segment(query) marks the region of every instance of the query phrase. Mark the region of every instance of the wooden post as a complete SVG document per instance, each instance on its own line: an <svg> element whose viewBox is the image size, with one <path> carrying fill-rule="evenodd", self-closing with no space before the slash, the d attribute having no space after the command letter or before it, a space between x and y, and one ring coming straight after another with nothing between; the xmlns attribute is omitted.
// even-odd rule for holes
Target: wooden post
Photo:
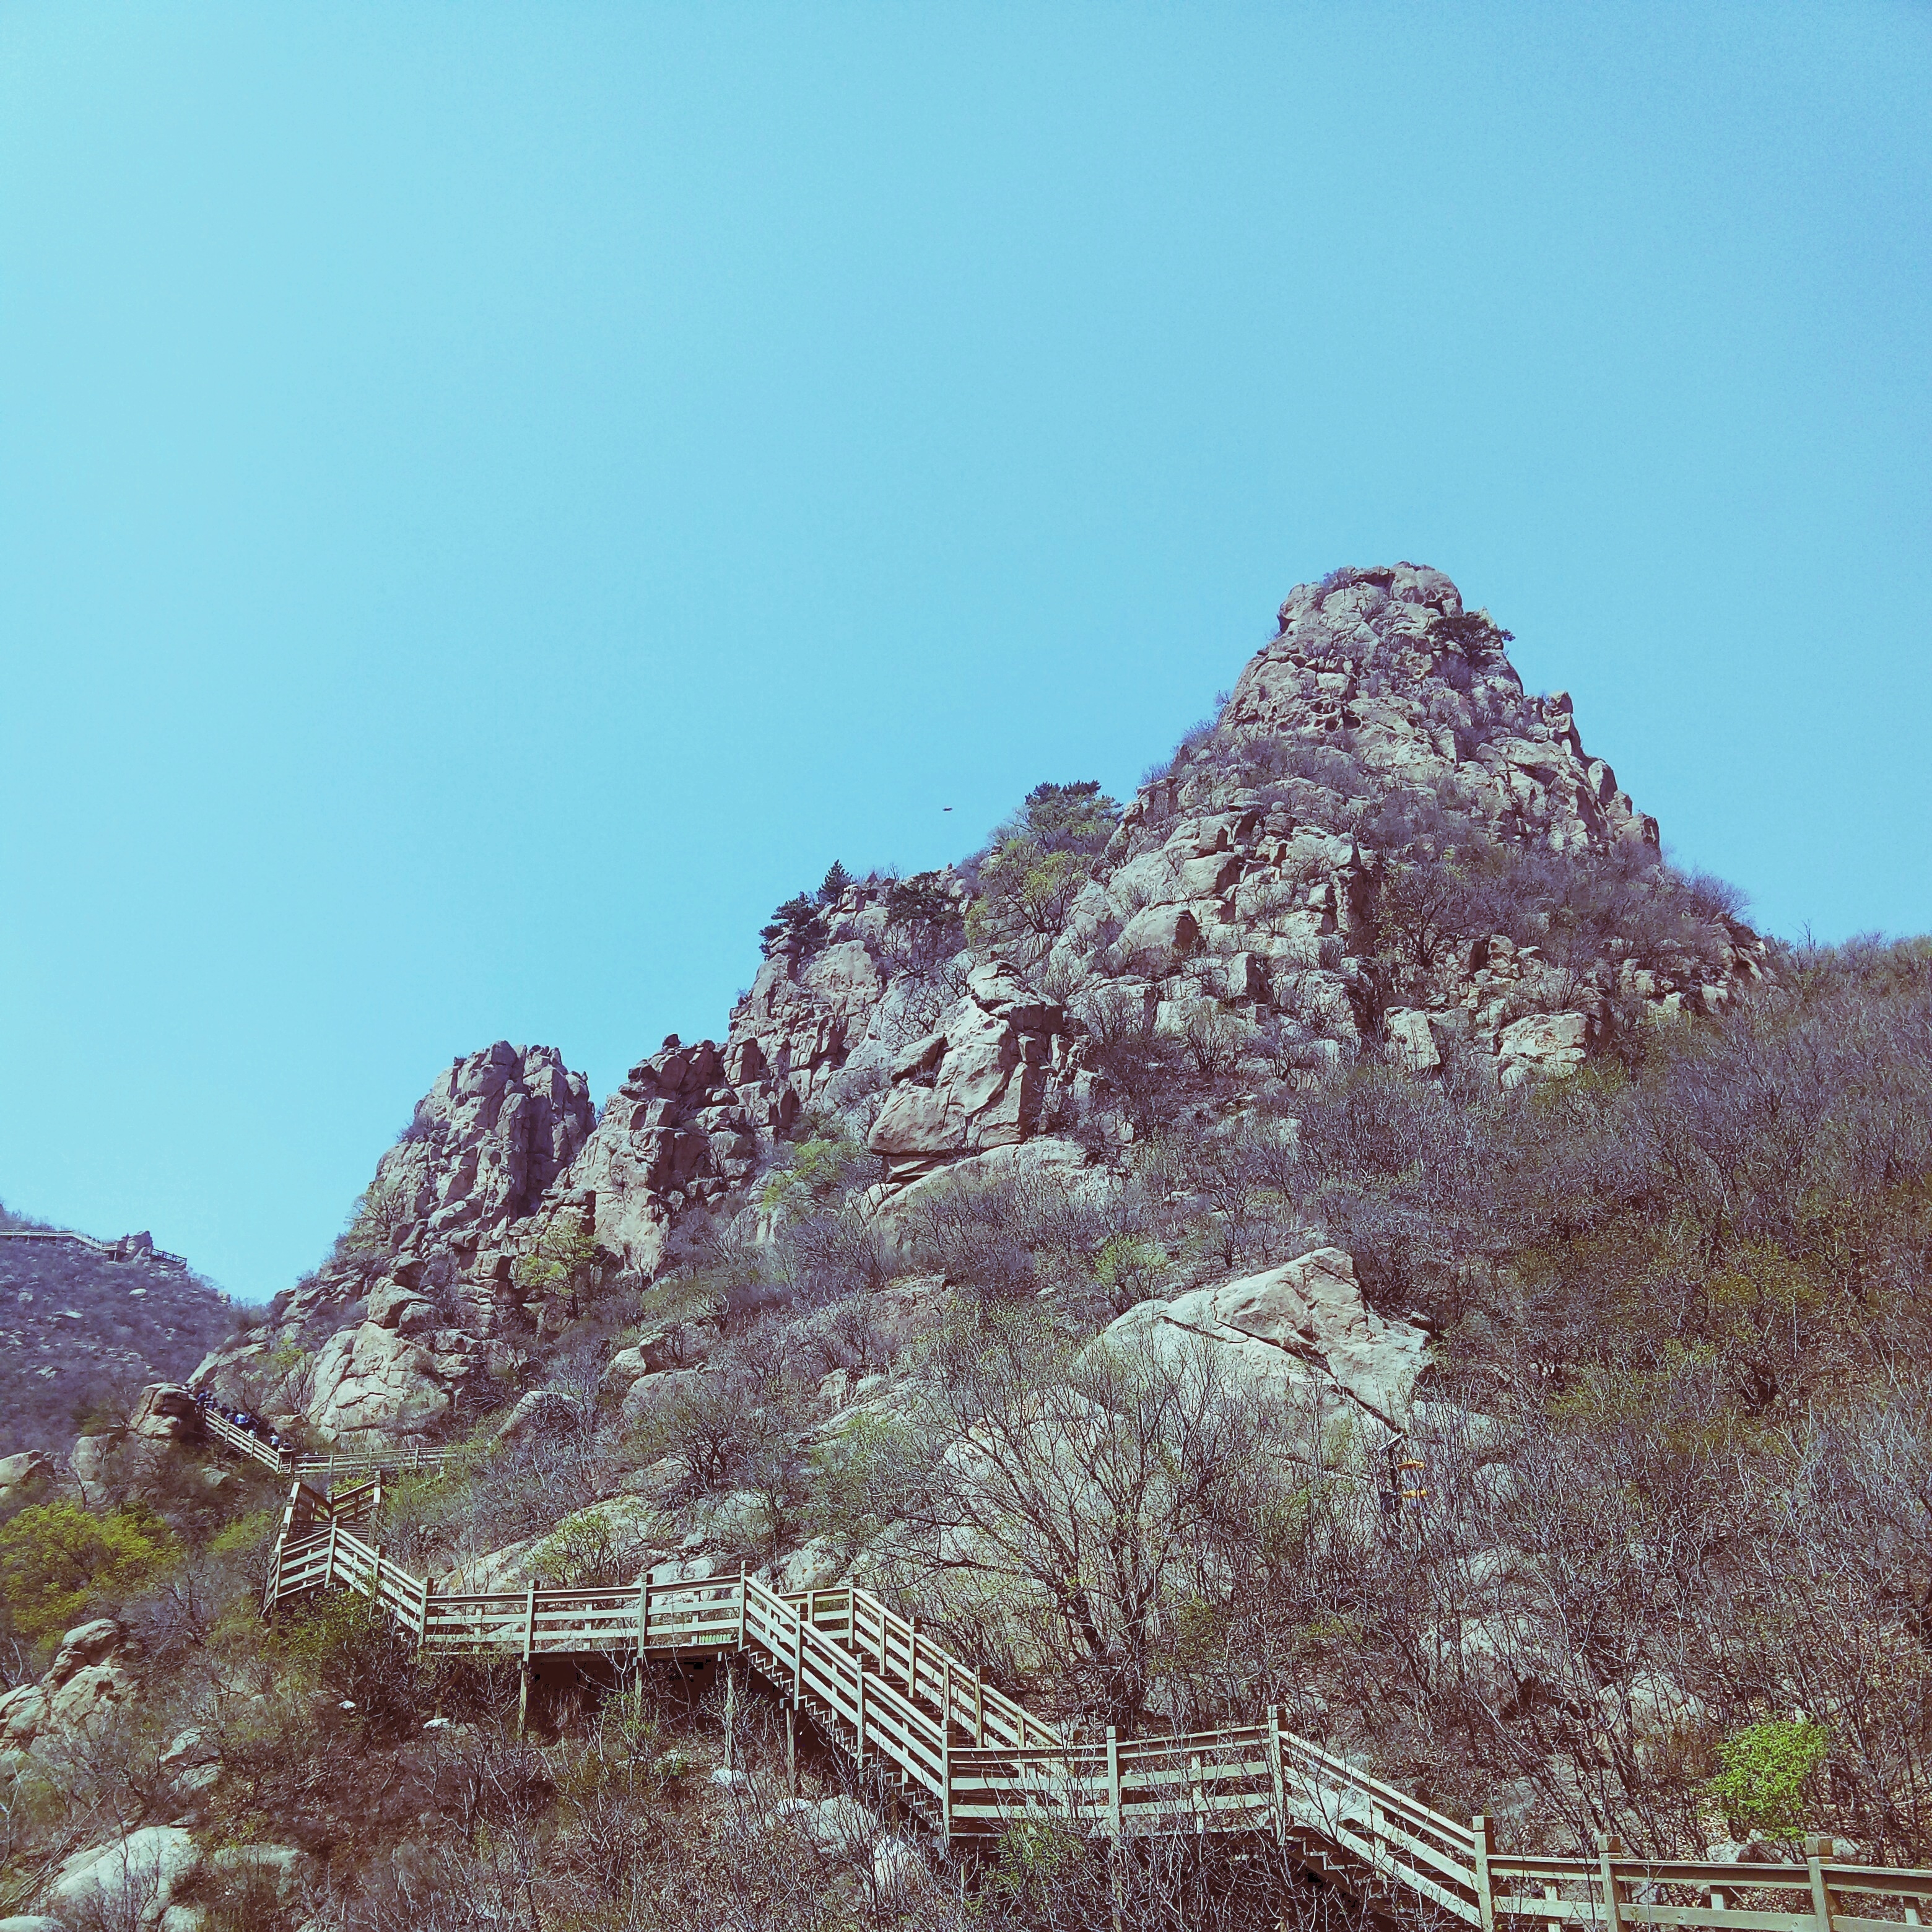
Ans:
<svg viewBox="0 0 1932 1932"><path fill-rule="evenodd" d="M1117 1846L1122 1834L1122 1806L1118 1728L1110 1724L1106 1730L1107 1792L1108 1831Z"/></svg>
<svg viewBox="0 0 1932 1932"><path fill-rule="evenodd" d="M785 1712L786 1766L786 1786L788 1797L795 1799L799 1794L796 1760L796 1735L798 1711L796 1702Z"/></svg>
<svg viewBox="0 0 1932 1932"><path fill-rule="evenodd" d="M1622 1850L1620 1840L1613 1834L1600 1834L1598 1840L1600 1854L1600 1882L1604 1895L1599 1920L1606 1932L1619 1932L1621 1924L1621 1897L1612 1862Z"/></svg>
<svg viewBox="0 0 1932 1932"><path fill-rule="evenodd" d="M950 1652L942 1654L940 1701L942 1737L950 1738L952 1721L953 1690L952 1687L952 1659Z"/></svg>
<svg viewBox="0 0 1932 1932"><path fill-rule="evenodd" d="M726 1733L727 1770L736 1770L736 1676L731 1656L728 1654L722 1660L726 1680L726 1690L724 1723Z"/></svg>
<svg viewBox="0 0 1932 1932"><path fill-rule="evenodd" d="M332 1520L329 1527L323 1587L332 1587L334 1582L338 1532L338 1525Z"/></svg>
<svg viewBox="0 0 1932 1932"><path fill-rule="evenodd" d="M794 1712L802 1706L802 1664L805 1624L803 1619L795 1613L794 1622L794 1684L792 1706Z"/></svg>
<svg viewBox="0 0 1932 1932"><path fill-rule="evenodd" d="M520 1664L520 1683L517 1736L520 1742L525 1736L533 1666L534 1634L536 1588L533 1582L526 1587L525 1624Z"/></svg>
<svg viewBox="0 0 1932 1932"><path fill-rule="evenodd" d="M1472 1840L1474 1886L1482 1932L1495 1932L1494 1900L1489 1862L1495 1850L1492 1821L1487 1815L1478 1814L1472 1820Z"/></svg>
<svg viewBox="0 0 1932 1932"><path fill-rule="evenodd" d="M640 1665L648 1646L649 1606L650 1584L647 1570L640 1579L637 1626L637 1655Z"/></svg>
<svg viewBox="0 0 1932 1932"><path fill-rule="evenodd" d="M1832 1915L1834 1903L1826 1883L1822 1868L1824 1859L1835 1852L1835 1840L1828 1837L1807 1836L1804 1845L1810 1880L1813 1909L1819 1932L1832 1932Z"/></svg>
<svg viewBox="0 0 1932 1932"><path fill-rule="evenodd" d="M1285 1846L1286 1832L1286 1789L1280 1706L1270 1706L1269 1712L1269 1754L1272 1803L1275 1834L1278 1847Z"/></svg>
<svg viewBox="0 0 1932 1932"><path fill-rule="evenodd" d="M866 1697L866 1676L862 1660L854 1658L856 1679L855 1727L856 1736L855 1754L857 1763L862 1769L865 1754Z"/></svg>
<svg viewBox="0 0 1932 1932"><path fill-rule="evenodd" d="M985 1736L982 1680L976 1670L974 1678L974 1742L976 1748L984 1748Z"/></svg>
<svg viewBox="0 0 1932 1932"><path fill-rule="evenodd" d="M942 1725L940 1743L940 1768L942 1821L942 1836L949 1845L952 1837L952 1807L950 1725Z"/></svg>
<svg viewBox="0 0 1932 1932"><path fill-rule="evenodd" d="M737 1648L742 1652L746 1645L748 1591L746 1566L741 1561L738 1584L738 1615Z"/></svg>
<svg viewBox="0 0 1932 1932"><path fill-rule="evenodd" d="M916 1618L909 1617L907 1621L908 1650L906 1683L908 1698L916 1700L917 1693L916 1682L917 1646Z"/></svg>

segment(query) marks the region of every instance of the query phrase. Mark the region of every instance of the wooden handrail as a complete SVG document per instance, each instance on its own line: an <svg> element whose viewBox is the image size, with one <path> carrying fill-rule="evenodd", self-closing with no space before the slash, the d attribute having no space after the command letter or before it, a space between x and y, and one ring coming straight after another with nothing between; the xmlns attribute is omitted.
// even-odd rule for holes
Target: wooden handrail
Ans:
<svg viewBox="0 0 1932 1932"><path fill-rule="evenodd" d="M1626 1924L1752 1932L1895 1932L1932 1900L1932 1871L1844 1865L1816 1856L1802 1864L1750 1865L1632 1858L1613 1848L1590 1858L1495 1853L1486 1820L1465 1827L1281 1726L1276 1711L1263 1724L1165 1738L1072 1742L856 1586L782 1594L745 1575L634 1585L439 1593L353 1533L380 1512L380 1478L335 1495L292 1484L265 1585L264 1607L336 1586L368 1594L427 1649L521 1655L745 1656L776 1688L815 1712L857 1759L879 1758L897 1768L948 1838L992 1837L1020 1818L1052 1817L1106 1838L1206 1831L1264 1834L1323 1857L1331 1876L1357 1886L1384 1916L1426 1910L1490 1932L1501 1918L1615 1929ZM1850 1894L1894 1901L1900 1918L1845 1912L1834 1902ZM1742 1908L1738 1894L1802 1892L1804 1910ZM1694 1892L1707 1904L1659 1900L1658 1888Z"/></svg>
<svg viewBox="0 0 1932 1932"><path fill-rule="evenodd" d="M389 1472L446 1474L452 1452L446 1449L428 1449L416 1445L404 1450L346 1452L340 1454L313 1455L277 1449L210 1408L199 1411L204 1435L219 1445L262 1464L278 1474L322 1478L325 1480Z"/></svg>

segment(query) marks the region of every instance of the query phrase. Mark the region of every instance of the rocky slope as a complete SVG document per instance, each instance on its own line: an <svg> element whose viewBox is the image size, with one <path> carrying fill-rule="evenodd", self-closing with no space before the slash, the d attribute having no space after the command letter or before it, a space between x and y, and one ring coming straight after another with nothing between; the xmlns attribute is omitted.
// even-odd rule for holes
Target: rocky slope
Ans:
<svg viewBox="0 0 1932 1932"><path fill-rule="evenodd" d="M161 1257L145 1234L107 1244L70 1239L0 1238L0 1455L63 1449L82 1421L110 1419L116 1404L130 1401L146 1382L177 1379L235 1326L238 1311L224 1294L171 1258ZM54 1230L0 1209L0 1233L51 1235Z"/></svg>
<svg viewBox="0 0 1932 1932"><path fill-rule="evenodd" d="M1019 822L979 861L916 880L860 880L780 926L722 1042L667 1042L634 1067L595 1119L584 1083L550 1048L497 1044L453 1064L380 1165L350 1232L324 1268L274 1304L260 1334L209 1358L200 1375L230 1396L343 1442L432 1434L526 1353L545 1328L547 1287L583 1263L649 1278L682 1221L730 1220L781 1142L806 1130L860 1141L879 1162L875 1211L926 1180L1076 1133L1090 1156L1147 1130L1129 1074L1135 1042L1166 1042L1202 1067L1223 1060L1256 1082L1312 1082L1364 1057L1502 1086L1573 1072L1650 1007L1716 1011L1762 968L1762 947L1724 900L1661 868L1657 827L1583 746L1568 697L1527 694L1496 626L1438 571L1408 564L1341 572L1293 591L1214 725L1196 732L1116 818L1089 800L1100 830L1085 850Z"/></svg>

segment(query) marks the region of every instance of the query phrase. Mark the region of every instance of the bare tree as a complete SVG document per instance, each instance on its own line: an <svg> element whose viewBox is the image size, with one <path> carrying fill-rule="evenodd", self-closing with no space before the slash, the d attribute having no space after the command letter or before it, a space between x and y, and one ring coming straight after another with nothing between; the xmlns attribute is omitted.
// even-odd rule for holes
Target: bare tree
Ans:
<svg viewBox="0 0 1932 1932"><path fill-rule="evenodd" d="M923 1442L928 1457L905 1526L902 1560L950 1602L998 1598L1012 1616L1031 1624L1035 1642L1060 1663L1084 1707L1130 1726L1146 1708L1174 1601L1220 1582L1261 1491L1271 1486L1277 1461L1252 1401L1226 1382L1211 1352L1177 1336L1172 1351L1148 1338L1074 1351L1030 1311L1001 1310L978 1328L956 1328L937 1348L933 1374L905 1439Z"/></svg>

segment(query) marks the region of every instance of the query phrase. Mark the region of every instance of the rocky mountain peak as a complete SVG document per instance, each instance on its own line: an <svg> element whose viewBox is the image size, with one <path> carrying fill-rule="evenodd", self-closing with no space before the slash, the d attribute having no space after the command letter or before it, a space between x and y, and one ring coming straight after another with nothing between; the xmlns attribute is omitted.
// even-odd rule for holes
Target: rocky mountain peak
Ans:
<svg viewBox="0 0 1932 1932"><path fill-rule="evenodd" d="M1346 752L1383 790L1392 786L1446 790L1445 806L1484 818L1496 836L1518 842L1602 851L1624 838L1658 847L1657 821L1637 811L1606 761L1585 753L1568 694L1528 694L1506 652L1511 636L1483 611L1466 612L1457 587L1440 571L1406 564L1336 571L1318 584L1299 586L1280 607L1278 634L1246 667L1218 723L1227 765L1237 780L1289 775L1298 755L1325 749Z"/></svg>
<svg viewBox="0 0 1932 1932"><path fill-rule="evenodd" d="M752 1186L789 1139L808 1134L878 1160L874 1213L948 1176L1117 1155L1196 1094L1316 1084L1361 1060L1502 1088L1570 1073L1652 1007L1716 1011L1760 968L1762 947L1724 898L1662 865L1657 827L1583 746L1568 696L1529 694L1508 658L1509 634L1430 567L1347 568L1292 591L1216 720L1191 732L1123 810L1091 783L1039 785L977 856L916 878L854 878L840 865L774 915L759 970L719 1042L670 1040L632 1067L596 1120L584 1082L550 1048L496 1045L452 1063L386 1154L331 1264L274 1310L271 1332L208 1366L231 1377L340 1325L313 1370L250 1406L304 1416L326 1436L425 1428L452 1412L460 1388L542 1332L544 1281L591 1246L602 1268L651 1276L682 1220L755 1220Z"/></svg>
<svg viewBox="0 0 1932 1932"><path fill-rule="evenodd" d="M417 1105L408 1128L381 1160L364 1203L371 1238L401 1237L393 1252L411 1250L423 1261L437 1249L472 1255L510 1222L526 1215L573 1161L592 1130L595 1112L584 1076L567 1069L555 1048L497 1043L452 1061Z"/></svg>

